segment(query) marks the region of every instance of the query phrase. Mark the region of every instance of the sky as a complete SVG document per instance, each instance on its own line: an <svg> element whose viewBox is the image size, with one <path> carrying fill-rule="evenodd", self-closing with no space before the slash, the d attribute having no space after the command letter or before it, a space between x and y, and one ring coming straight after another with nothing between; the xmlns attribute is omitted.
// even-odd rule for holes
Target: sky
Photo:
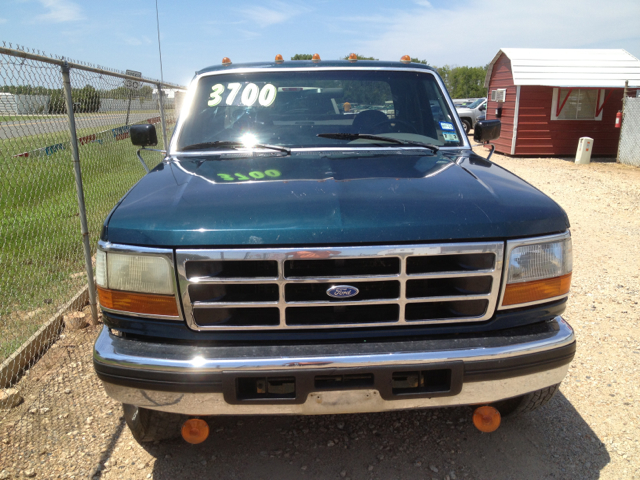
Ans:
<svg viewBox="0 0 640 480"><path fill-rule="evenodd" d="M186 86L197 70L220 62L226 56L236 63L272 60L278 52L287 60L297 53L319 53L322 59L342 58L352 52L385 60L398 60L405 54L427 60L430 65L481 66L488 64L501 48L622 48L640 59L640 0L599 1L595 0L385 0L264 0L252 1L158 0L164 80ZM155 0L109 0L100 2L83 0L0 0L0 43L17 45L121 70L137 70L147 77L160 79Z"/></svg>

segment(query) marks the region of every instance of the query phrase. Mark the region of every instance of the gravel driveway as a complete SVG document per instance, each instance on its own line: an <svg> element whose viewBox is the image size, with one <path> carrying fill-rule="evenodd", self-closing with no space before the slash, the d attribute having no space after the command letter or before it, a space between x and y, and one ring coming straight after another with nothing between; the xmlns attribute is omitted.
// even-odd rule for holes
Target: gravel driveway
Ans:
<svg viewBox="0 0 640 480"><path fill-rule="evenodd" d="M640 169L611 163L595 163L579 166L563 159L516 159L495 155L492 159L550 195L567 210L573 227L574 269L572 292L565 317L576 330L579 350L559 393L546 407L523 417L506 420L494 434L480 434L472 425L469 407L393 413L313 417L218 417L211 422L212 434L204 444L194 446L178 441L140 448L124 425L119 406L106 397L92 371L90 352L96 329L66 334L18 384L27 401L8 415L0 426L0 479L28 476L38 478L167 479L185 478L250 479L432 479L619 479L640 478L640 409L640 305Z"/></svg>

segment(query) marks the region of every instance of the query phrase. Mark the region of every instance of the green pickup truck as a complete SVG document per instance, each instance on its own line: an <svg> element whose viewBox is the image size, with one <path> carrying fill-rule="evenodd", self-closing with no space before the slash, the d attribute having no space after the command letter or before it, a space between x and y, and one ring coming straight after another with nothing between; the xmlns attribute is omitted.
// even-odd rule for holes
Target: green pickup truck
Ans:
<svg viewBox="0 0 640 480"><path fill-rule="evenodd" d="M501 415L530 410L548 402L564 378L575 351L574 331L562 318L571 282L572 255L568 216L552 199L513 174L474 153L439 75L429 66L404 62L316 61L225 64L200 70L191 83L165 158L122 198L106 218L98 247L96 277L105 326L94 347L94 365L108 395L123 403L127 422L138 442L153 441L180 435L194 444L204 440L216 415L295 414L309 415L372 412L466 405L480 406L472 418L484 432L497 428ZM130 131L133 144L146 148L158 143L154 125L134 125ZM485 143L499 136L499 120L476 124L475 139Z"/></svg>

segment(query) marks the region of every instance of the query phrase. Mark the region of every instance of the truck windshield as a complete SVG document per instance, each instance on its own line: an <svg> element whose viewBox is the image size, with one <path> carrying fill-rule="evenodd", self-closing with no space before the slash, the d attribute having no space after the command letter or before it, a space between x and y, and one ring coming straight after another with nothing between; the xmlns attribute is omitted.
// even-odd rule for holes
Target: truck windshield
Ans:
<svg viewBox="0 0 640 480"><path fill-rule="evenodd" d="M204 76L198 81L192 104L186 117L181 119L177 134L176 151L185 147L212 142L242 142L247 145L268 144L291 148L320 147L362 147L384 144L385 140L360 138L354 139L347 135L317 135L322 134L368 134L409 142L420 142L440 146L462 146L462 140L444 95L433 74L405 71L337 70L320 71L237 73Z"/></svg>
<svg viewBox="0 0 640 480"><path fill-rule="evenodd" d="M481 105L485 100L484 98L480 98L478 99L467 105L466 104L466 108L473 109L474 109Z"/></svg>

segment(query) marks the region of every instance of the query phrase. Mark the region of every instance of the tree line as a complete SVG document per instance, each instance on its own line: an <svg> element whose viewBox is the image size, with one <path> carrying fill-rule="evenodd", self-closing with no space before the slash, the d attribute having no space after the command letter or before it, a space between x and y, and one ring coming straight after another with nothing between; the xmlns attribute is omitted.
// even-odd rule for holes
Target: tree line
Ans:
<svg viewBox="0 0 640 480"><path fill-rule="evenodd" d="M477 98L486 96L486 91L484 84L488 65L475 67L463 66L453 66L445 65L441 67L432 66L439 74L452 98ZM312 54L295 54L290 60L312 60ZM411 57L411 62L429 65L428 60ZM380 60L373 57L369 57L357 54L358 60ZM349 59L347 54L343 59Z"/></svg>
<svg viewBox="0 0 640 480"><path fill-rule="evenodd" d="M128 99L133 92L133 97L141 102L152 99L153 88L146 85L136 91L130 90L123 86L108 90L99 90L88 84L81 88L76 88L72 89L72 99L74 107L74 111L79 113L96 112L100 109L101 99ZM0 92L18 95L45 95L50 97L49 113L54 114L58 114L67 113L66 104L63 89L53 89L40 86L28 85L8 86L10 85L0 86Z"/></svg>

